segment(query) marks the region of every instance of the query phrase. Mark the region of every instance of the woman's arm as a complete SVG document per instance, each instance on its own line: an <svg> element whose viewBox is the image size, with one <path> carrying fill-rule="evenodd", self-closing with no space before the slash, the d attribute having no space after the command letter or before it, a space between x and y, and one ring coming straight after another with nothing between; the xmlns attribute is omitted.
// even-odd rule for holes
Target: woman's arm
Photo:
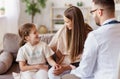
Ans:
<svg viewBox="0 0 120 79"><path fill-rule="evenodd" d="M48 63L52 66L56 66L57 64L52 58L51 56L47 58Z"/></svg>
<svg viewBox="0 0 120 79"><path fill-rule="evenodd" d="M55 53L58 59L59 59L63 56L61 52L59 50L58 51L56 46L55 46L50 48L55 52Z"/></svg>
<svg viewBox="0 0 120 79"><path fill-rule="evenodd" d="M48 46L55 52L55 56L57 63L59 62L60 64L61 62L60 63L59 60L62 61L61 58L64 59L64 58L60 50L58 50L59 48L58 47L60 46L58 46L61 40L62 41L61 37L62 38L64 38L63 35L65 33L66 27L64 26L60 29L59 29L52 39ZM62 43L61 42L61 44L62 44Z"/></svg>
<svg viewBox="0 0 120 79"><path fill-rule="evenodd" d="M62 54L61 51L57 50L56 47L51 47L51 48L55 53L55 57L56 63L61 64L64 59L65 55Z"/></svg>
<svg viewBox="0 0 120 79"><path fill-rule="evenodd" d="M36 65L26 65L28 64L24 61L20 61L19 64L20 70L22 71L33 70L37 70L41 69L48 70L48 66L44 64Z"/></svg>
<svg viewBox="0 0 120 79"><path fill-rule="evenodd" d="M51 56L47 58L48 63L52 66L55 68L53 69L60 69L62 67L54 61Z"/></svg>

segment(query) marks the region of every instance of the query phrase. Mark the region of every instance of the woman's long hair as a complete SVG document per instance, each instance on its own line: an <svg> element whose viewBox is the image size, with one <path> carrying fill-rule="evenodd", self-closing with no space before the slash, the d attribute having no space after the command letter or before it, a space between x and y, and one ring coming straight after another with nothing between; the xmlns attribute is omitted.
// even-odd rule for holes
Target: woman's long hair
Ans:
<svg viewBox="0 0 120 79"><path fill-rule="evenodd" d="M21 37L20 46L20 47L24 45L26 42L26 36L30 36L29 35L33 27L35 27L35 25L31 23L27 23L23 25L19 28L18 33L19 31L19 36Z"/></svg>
<svg viewBox="0 0 120 79"><path fill-rule="evenodd" d="M78 55L82 54L84 46L84 43L87 35L86 30L87 28L84 22L83 14L82 13L80 9L74 6L72 6L66 10L65 11L64 13L65 17L66 17L71 20L73 25L72 26L72 30L67 29L67 33L66 31L67 37L67 41L66 39L67 43L67 48L70 53L71 59L73 62L75 61Z"/></svg>

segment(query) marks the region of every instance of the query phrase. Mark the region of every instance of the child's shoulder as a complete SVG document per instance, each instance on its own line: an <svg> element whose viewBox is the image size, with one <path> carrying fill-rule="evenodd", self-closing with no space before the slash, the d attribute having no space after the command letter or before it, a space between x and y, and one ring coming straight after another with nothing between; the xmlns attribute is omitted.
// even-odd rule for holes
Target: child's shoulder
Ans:
<svg viewBox="0 0 120 79"><path fill-rule="evenodd" d="M26 47L26 45L24 45L20 47L19 50L24 50Z"/></svg>
<svg viewBox="0 0 120 79"><path fill-rule="evenodd" d="M27 43L25 44L18 49L20 50L24 50L29 47L31 46Z"/></svg>

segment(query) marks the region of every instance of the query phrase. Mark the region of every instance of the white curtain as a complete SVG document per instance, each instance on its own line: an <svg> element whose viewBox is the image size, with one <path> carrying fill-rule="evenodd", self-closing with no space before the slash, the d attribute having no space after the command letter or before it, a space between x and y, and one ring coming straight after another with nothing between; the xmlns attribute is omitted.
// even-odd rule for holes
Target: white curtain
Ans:
<svg viewBox="0 0 120 79"><path fill-rule="evenodd" d="M20 0L5 0L5 15L1 17L0 18L0 50L2 47L2 43L4 34L7 33L18 33L18 25L20 10Z"/></svg>
<svg viewBox="0 0 120 79"><path fill-rule="evenodd" d="M6 13L5 11L6 15L5 13L6 17L7 23L6 31L12 33L17 33L18 29L18 24L20 9L20 4L19 0L6 0L6 6L5 4L6 8Z"/></svg>

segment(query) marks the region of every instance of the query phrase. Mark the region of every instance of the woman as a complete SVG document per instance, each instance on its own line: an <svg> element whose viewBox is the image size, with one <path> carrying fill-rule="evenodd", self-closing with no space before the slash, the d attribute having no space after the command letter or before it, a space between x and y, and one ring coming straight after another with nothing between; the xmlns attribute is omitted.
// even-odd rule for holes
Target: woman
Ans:
<svg viewBox="0 0 120 79"><path fill-rule="evenodd" d="M88 32L92 30L88 25L84 23L84 19L82 13L80 9L74 6L71 6L71 7L66 10L65 10L64 14L64 18L65 26L59 30L53 38L49 45L52 49L55 53L56 51L57 59L58 60L56 60L58 64L61 64L61 68L57 69L56 69L52 67L48 72L49 79L60 79L61 76L65 74L70 72L70 70L78 66L79 64L83 49L85 40L87 36Z"/></svg>

